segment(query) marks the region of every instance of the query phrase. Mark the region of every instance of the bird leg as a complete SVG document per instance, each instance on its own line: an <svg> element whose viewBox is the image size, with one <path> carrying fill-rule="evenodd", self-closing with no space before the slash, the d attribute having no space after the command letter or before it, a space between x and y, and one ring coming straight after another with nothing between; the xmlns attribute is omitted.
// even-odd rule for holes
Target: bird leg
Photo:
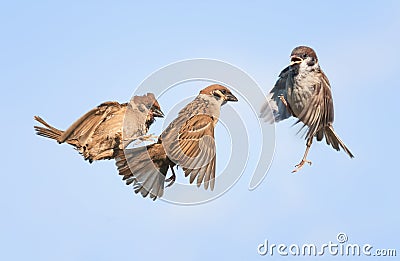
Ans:
<svg viewBox="0 0 400 261"><path fill-rule="evenodd" d="M176 175L173 169L173 167L170 167L170 168L172 172L172 173L171 177L165 180L165 182L169 182L169 184L165 187L169 187L175 183L176 179Z"/></svg>
<svg viewBox="0 0 400 261"><path fill-rule="evenodd" d="M281 96L278 96L281 101L285 106L288 112L292 115L294 115L292 110L288 103L287 102L283 95L279 95Z"/></svg>
<svg viewBox="0 0 400 261"><path fill-rule="evenodd" d="M288 104L286 100L283 95L278 96L279 98L286 107L288 108Z"/></svg>
<svg viewBox="0 0 400 261"><path fill-rule="evenodd" d="M297 168L293 170L292 173L299 171L303 166L306 163L312 164L312 162L306 159L310 148L313 140L313 137L309 137L306 144L306 150L302 159L300 163L295 166Z"/></svg>
<svg viewBox="0 0 400 261"><path fill-rule="evenodd" d="M139 140L144 141L153 141L153 142L157 141L158 138L159 137L153 134L147 134L149 135L145 135L138 138Z"/></svg>
<svg viewBox="0 0 400 261"><path fill-rule="evenodd" d="M138 145L142 142L147 141L156 142L158 138L159 137L153 134L147 134L149 135L145 135L138 137L125 139L123 145L124 143L124 148L128 147L132 142L134 142L133 144L134 146Z"/></svg>

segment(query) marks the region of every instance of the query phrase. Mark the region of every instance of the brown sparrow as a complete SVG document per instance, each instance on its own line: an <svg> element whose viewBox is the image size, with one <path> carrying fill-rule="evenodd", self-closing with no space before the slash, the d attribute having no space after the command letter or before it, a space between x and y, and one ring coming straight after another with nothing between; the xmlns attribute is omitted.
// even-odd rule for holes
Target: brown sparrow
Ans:
<svg viewBox="0 0 400 261"><path fill-rule="evenodd" d="M113 159L119 150L121 150L129 144L132 140L145 138L150 126L155 121L154 117L164 117L159 105L152 92L142 96L134 96L130 102L121 104L114 101L105 102L96 107L85 114L76 121L65 131L57 129L45 122L42 118L35 116L34 119L44 125L44 127L34 126L37 135L56 140L60 144L66 142L76 148L83 157L91 163L95 160Z"/></svg>
<svg viewBox="0 0 400 261"><path fill-rule="evenodd" d="M190 176L190 184L197 178L197 184L198 188L204 182L205 190L209 187L213 190L215 182L215 167L216 163L215 154L214 129L218 121L220 113L220 107L229 101L239 101L228 88L215 84L201 90L198 96L181 110L178 115L161 134L157 143L148 146L131 149L127 149L119 152L116 158L116 164L120 175L122 175L127 185L133 184L135 193L140 192L144 198L149 194L153 200L163 195L164 186L164 182L170 182L167 187L173 184L175 180L175 174L173 168L176 165L181 166L186 176ZM171 178L165 180L169 167L172 172Z"/></svg>
<svg viewBox="0 0 400 261"><path fill-rule="evenodd" d="M314 136L319 142L325 137L326 142L338 151L342 148L352 159L354 156L335 132L333 127L334 115L333 103L330 84L328 79L318 64L318 59L315 52L312 48L305 46L300 46L293 49L291 56L291 60L290 65L281 72L277 81L267 98L267 103L263 106L260 116L271 122L274 120L278 122L293 116L299 119L295 124L301 122L304 124L300 130L307 126L308 128L306 135L307 140L305 153L301 161L293 172L299 171L306 162L311 165L311 161L307 160L307 155L311 146ZM272 108L272 114L269 114L268 107ZM272 115L272 118L268 116Z"/></svg>

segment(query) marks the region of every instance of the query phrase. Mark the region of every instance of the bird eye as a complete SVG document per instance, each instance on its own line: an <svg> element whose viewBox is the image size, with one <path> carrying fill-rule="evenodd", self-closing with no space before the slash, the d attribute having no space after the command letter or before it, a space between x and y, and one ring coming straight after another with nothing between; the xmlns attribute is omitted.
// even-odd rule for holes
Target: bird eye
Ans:
<svg viewBox="0 0 400 261"><path fill-rule="evenodd" d="M307 58L307 54L303 54L302 57L303 59Z"/></svg>
<svg viewBox="0 0 400 261"><path fill-rule="evenodd" d="M226 94L226 90L221 90L221 93L225 95Z"/></svg>
<svg viewBox="0 0 400 261"><path fill-rule="evenodd" d="M223 96L223 93L219 90L214 90L213 92L212 90L212 95L217 98L220 99L221 97L221 93Z"/></svg>

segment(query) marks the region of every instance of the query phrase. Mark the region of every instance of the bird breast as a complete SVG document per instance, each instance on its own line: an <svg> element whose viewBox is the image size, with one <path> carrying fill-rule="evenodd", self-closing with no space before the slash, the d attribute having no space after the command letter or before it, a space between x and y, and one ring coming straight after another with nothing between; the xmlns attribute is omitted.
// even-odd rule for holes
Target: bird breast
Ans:
<svg viewBox="0 0 400 261"><path fill-rule="evenodd" d="M318 83L318 76L315 71L311 71L299 70L299 73L296 75L291 74L288 78L286 85L288 95L287 99L290 106L293 112L296 116L301 114L303 110L308 104L310 100L313 96L316 90L316 86Z"/></svg>
<svg viewBox="0 0 400 261"><path fill-rule="evenodd" d="M139 110L136 106L128 106L125 113L123 121L123 131L124 139L129 138L133 138L141 136L146 134L148 130L146 124L145 125L147 115L147 111L143 112Z"/></svg>

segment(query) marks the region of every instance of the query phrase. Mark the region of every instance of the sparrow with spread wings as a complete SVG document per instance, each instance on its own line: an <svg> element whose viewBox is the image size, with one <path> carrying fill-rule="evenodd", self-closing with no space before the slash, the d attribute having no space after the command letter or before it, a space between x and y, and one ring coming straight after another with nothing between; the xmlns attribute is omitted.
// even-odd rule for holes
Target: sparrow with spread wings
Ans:
<svg viewBox="0 0 400 261"><path fill-rule="evenodd" d="M174 166L178 165L182 167L186 177L188 176L192 184L196 179L197 187L204 183L204 188L213 190L215 183L215 169L216 161L214 137L214 130L219 118L221 106L225 104L229 101L239 101L228 88L216 84L207 87L200 91L199 95L179 112L178 117L173 120L160 136L157 143L142 147L124 150L119 152L116 158L116 164L120 175L122 175L128 186L132 183L135 193L141 193L144 198L148 195L154 200L163 195L164 187L164 182L170 182L168 186L172 185L175 180ZM166 180L166 176L169 169L172 171L172 176Z"/></svg>
<svg viewBox="0 0 400 261"><path fill-rule="evenodd" d="M87 160L91 163L96 160L113 159L119 151L126 147L129 143L137 139L145 139L151 136L146 136L150 126L155 121L155 117L164 117L159 105L153 93L147 93L146 95L133 97L130 102L121 104L117 102L113 101L103 103L86 113L71 125L67 130L63 131L53 127L37 116L34 117L35 120L44 125L44 127L38 126L34 126L37 135L56 140L60 144L65 142L71 145Z"/></svg>
<svg viewBox="0 0 400 261"><path fill-rule="evenodd" d="M314 137L320 142L325 136L326 143L338 151L342 148L352 159L354 156L333 129L334 112L332 96L330 84L327 77L321 69L315 52L312 48L305 46L300 46L293 49L291 56L291 64L280 73L279 78L267 97L267 101L262 108L260 117L264 118L270 122L278 122L293 116L299 119L295 123L303 122L303 129L306 125L308 128L306 135L307 140L305 153L301 161L292 172L296 172L302 168L305 163L312 163L306 159ZM272 114L268 109L272 108Z"/></svg>

